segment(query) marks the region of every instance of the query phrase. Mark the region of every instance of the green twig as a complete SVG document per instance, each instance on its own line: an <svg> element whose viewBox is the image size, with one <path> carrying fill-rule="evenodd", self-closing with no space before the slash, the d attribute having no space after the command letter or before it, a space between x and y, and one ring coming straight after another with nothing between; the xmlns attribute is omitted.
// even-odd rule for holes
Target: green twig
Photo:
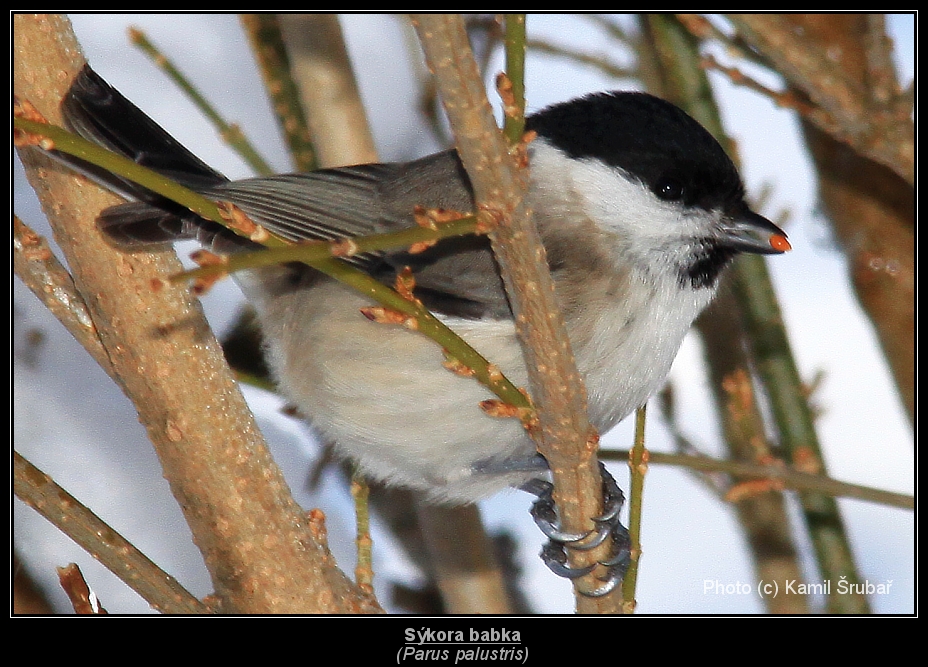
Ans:
<svg viewBox="0 0 928 667"><path fill-rule="evenodd" d="M633 613L636 603L636 588L638 569L641 553L641 519L642 515L644 478L648 468L649 454L645 447L646 406L642 406L636 412L634 445L628 457L631 480L628 529L631 545L631 561L622 585L623 609L624 613Z"/></svg>
<svg viewBox="0 0 928 667"><path fill-rule="evenodd" d="M445 238L477 233L478 225L476 216L469 216L440 224L433 228L416 226L392 232L355 237L336 241L314 241L286 246L280 248L237 253L227 257L220 263L207 265L171 276L171 281L178 282L207 278L227 273L291 262L301 262L312 265L321 260L337 257L344 257L434 242Z"/></svg>
<svg viewBox="0 0 928 667"><path fill-rule="evenodd" d="M350 286L389 309L407 316L406 325L434 340L444 348L450 357L473 371L474 377L507 404L519 409L520 418L531 421L533 414L530 401L504 376L473 348L433 315L420 303L408 299L361 271L338 259L330 257L315 260L310 264L313 268L338 281ZM14 129L19 132L17 142L35 144L44 149L64 152L106 169L183 205L204 218L219 223L238 233L223 216L217 204L155 172L56 126L16 116L14 120ZM268 247L281 248L290 244L272 235L260 241Z"/></svg>
<svg viewBox="0 0 928 667"><path fill-rule="evenodd" d="M407 299L361 271L338 259L313 261L312 267L353 288L386 307L408 317L404 325L432 339L444 348L449 357L459 362L474 372L474 377L507 404L523 410L531 410L531 404L526 397L485 358L433 315L421 304ZM525 420L531 420L531 412L523 412Z"/></svg>
<svg viewBox="0 0 928 667"><path fill-rule="evenodd" d="M806 460L811 457L824 467L824 459L814 425L814 416L805 396L803 385L793 357L766 265L759 257L745 257L734 269L733 289L741 304L742 319L757 367L769 397L781 444L794 460ZM823 579L857 584L860 580L838 506L834 498L818 492L806 491L799 495ZM829 610L833 613L869 613L869 604L863 595L832 594L829 598Z"/></svg>
<svg viewBox="0 0 928 667"><path fill-rule="evenodd" d="M811 491L837 497L845 497L913 511L915 502L913 496L840 481L820 475L802 472L781 464L764 464L718 459L703 455L653 452L648 451L648 464L676 466L709 473L723 473L740 478L763 479L772 480L786 488L802 491ZM629 450L601 449L600 458L604 460L619 461L628 460L633 452Z"/></svg>
<svg viewBox="0 0 928 667"><path fill-rule="evenodd" d="M155 65L164 71L214 125L224 141L229 144L258 175L271 175L273 170L247 139L238 125L227 123L200 92L196 89L186 76L148 39L144 32L137 28L129 28L130 41L150 57Z"/></svg>
<svg viewBox="0 0 928 667"><path fill-rule="evenodd" d="M526 44L526 14L506 14L504 39L506 67L506 75L511 86L508 93L503 97L506 101L505 108L503 133L511 145L516 145L521 141L525 125L525 88L524 83Z"/></svg>
<svg viewBox="0 0 928 667"><path fill-rule="evenodd" d="M225 225L219 208L216 203L152 170L114 153L94 143L53 125L20 117L14 117L14 129L36 137L44 137L47 141L36 143L40 148L63 152L100 167L179 203L198 215Z"/></svg>
<svg viewBox="0 0 928 667"><path fill-rule="evenodd" d="M250 40L255 57L260 67L273 109L297 171L308 172L319 168L298 88L291 74L290 61L281 33L278 16L274 14L242 14L241 22Z"/></svg>
<svg viewBox="0 0 928 667"><path fill-rule="evenodd" d="M368 592L372 591L374 574L372 567L372 541L370 533L369 510L369 502L370 488L363 476L356 470L352 477L351 488L351 493L354 500L356 519L356 549L357 555L355 571L355 583L360 587Z"/></svg>
<svg viewBox="0 0 928 667"><path fill-rule="evenodd" d="M771 401L774 421L782 444L794 456L802 450L823 462L814 428L812 412L808 406L764 259L757 255L742 255L734 264L730 272L742 327L761 382ZM662 92L701 123L727 148L733 145L724 133L717 106L705 73L700 67L698 44L672 15L655 15L647 18L659 47L668 85ZM853 584L859 582L853 556L836 502L833 498L819 493L803 492L801 496L806 523L815 551L822 579L834 581L843 580ZM829 600L830 612L868 613L869 607L862 595L845 595L833 592Z"/></svg>

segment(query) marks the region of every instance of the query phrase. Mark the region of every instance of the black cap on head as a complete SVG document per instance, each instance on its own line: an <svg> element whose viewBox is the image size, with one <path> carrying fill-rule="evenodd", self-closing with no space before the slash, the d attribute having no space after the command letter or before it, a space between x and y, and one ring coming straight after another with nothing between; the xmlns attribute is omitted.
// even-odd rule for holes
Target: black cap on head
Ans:
<svg viewBox="0 0 928 667"><path fill-rule="evenodd" d="M648 94L635 92L609 92L592 94L568 102L556 104L528 117L525 126L574 159L597 159L608 165L620 168L640 180L660 198L681 201L684 205L712 209L727 209L743 199L743 185L734 165L715 138L695 120L673 104Z"/></svg>

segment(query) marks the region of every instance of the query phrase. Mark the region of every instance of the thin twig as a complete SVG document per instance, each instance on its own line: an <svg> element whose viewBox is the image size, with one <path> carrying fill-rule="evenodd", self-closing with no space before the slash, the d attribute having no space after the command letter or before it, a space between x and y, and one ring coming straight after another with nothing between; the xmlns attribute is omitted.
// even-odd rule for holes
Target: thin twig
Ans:
<svg viewBox="0 0 928 667"><path fill-rule="evenodd" d="M563 47L546 40L537 38L527 40L527 47L533 54L538 53L566 59L579 64L595 68L601 71L607 76L618 79L623 78L633 78L636 73L634 69L614 64L608 61L606 56L586 53L569 48Z"/></svg>
<svg viewBox="0 0 928 667"><path fill-rule="evenodd" d="M318 261L335 257L350 257L378 251L414 246L418 244L428 245L445 238L477 233L479 224L476 217L471 215L444 223L437 224L432 228L421 226L410 227L398 231L347 238L336 241L315 241L287 246L280 248L237 253L224 258L221 263L207 265L172 276L171 281L178 282L207 278L226 273L290 262L302 262L311 265Z"/></svg>
<svg viewBox="0 0 928 667"><path fill-rule="evenodd" d="M903 509L914 510L914 497L910 495L844 482L820 475L803 472L780 463L764 464L717 459L703 455L677 454L649 451L649 463L687 468L704 472L723 473L736 477L775 480L785 488L801 491L811 491L837 497L845 497ZM630 450L604 449L599 453L603 460L620 461L629 460Z"/></svg>
<svg viewBox="0 0 928 667"><path fill-rule="evenodd" d="M351 494L354 500L356 520L356 551L357 557L355 571L355 583L361 588L369 592L373 592L373 583L374 573L372 567L372 541L370 532L369 509L370 487L362 475L356 473L353 477L351 483Z"/></svg>
<svg viewBox="0 0 928 667"><path fill-rule="evenodd" d="M171 614L203 614L211 612L206 606L91 511L18 453L13 451L14 491L19 498L41 514L133 589L156 610Z"/></svg>
<svg viewBox="0 0 928 667"><path fill-rule="evenodd" d="M272 169L251 144L238 125L226 122L214 107L196 88L192 83L148 38L142 30L134 27L129 29L130 41L150 57L153 63L165 72L200 110L216 128L221 138L234 149L257 175L269 175L273 173Z"/></svg>
<svg viewBox="0 0 928 667"><path fill-rule="evenodd" d="M605 14L586 13L579 15L606 32L612 39L624 45L629 47L633 45L634 39L622 26L619 22L611 20L610 15Z"/></svg>
<svg viewBox="0 0 928 667"><path fill-rule="evenodd" d="M798 96L792 91L777 91L768 87L736 68L723 65L711 54L707 54L702 57L701 64L705 69L713 69L726 75L733 84L746 87L767 97L780 107L792 109L806 116L811 116L820 111L812 104Z"/></svg>
<svg viewBox="0 0 928 667"><path fill-rule="evenodd" d="M644 480L650 460L650 453L645 447L646 406L642 406L636 411L634 447L628 454L627 458L630 471L631 486L630 491L628 531L630 540L631 561L622 584L623 611L628 614L633 613L636 605L636 588L639 562L642 554L641 541L641 528Z"/></svg>
<svg viewBox="0 0 928 667"><path fill-rule="evenodd" d="M271 99L274 112L297 170L301 172L312 171L319 168L303 107L300 101L299 90L291 74L290 61L281 32L279 20L276 14L242 14L240 20L250 41L256 59L260 67L266 88Z"/></svg>
<svg viewBox="0 0 928 667"><path fill-rule="evenodd" d="M736 32L731 35L726 34L714 23L704 16L699 14L688 14L680 13L674 15L680 24L698 40L702 42L713 40L722 45L727 53L743 60L765 68L769 66L768 62L761 56Z"/></svg>
<svg viewBox="0 0 928 667"><path fill-rule="evenodd" d="M184 206L201 216L227 225L217 204L155 172L105 148L54 125L25 118L14 114L14 139L18 145L35 145L47 151L55 150L64 152L110 171Z"/></svg>
<svg viewBox="0 0 928 667"><path fill-rule="evenodd" d="M67 566L57 568L60 584L71 601L75 613L83 615L107 615L108 613L100 604L95 594L91 590L77 564L71 563Z"/></svg>
<svg viewBox="0 0 928 667"><path fill-rule="evenodd" d="M87 351L106 373L114 378L111 361L99 338L89 311L70 274L54 255L45 240L21 221L18 217L14 216L13 225L13 251L14 272Z"/></svg>
<svg viewBox="0 0 928 667"><path fill-rule="evenodd" d="M518 146L522 140L525 126L525 88L524 84L526 45L526 18L524 14L505 14L504 19L504 37L506 66L505 77L508 86L504 96L504 125L503 132L511 146Z"/></svg>

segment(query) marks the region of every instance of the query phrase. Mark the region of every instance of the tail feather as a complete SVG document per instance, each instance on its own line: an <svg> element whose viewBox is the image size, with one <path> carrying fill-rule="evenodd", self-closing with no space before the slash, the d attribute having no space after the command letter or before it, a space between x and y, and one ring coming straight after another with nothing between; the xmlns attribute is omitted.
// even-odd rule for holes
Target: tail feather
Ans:
<svg viewBox="0 0 928 667"><path fill-rule="evenodd" d="M201 191L229 182L224 176L204 163L89 67L85 65L74 81L61 106L68 126L79 135L157 172L192 190ZM137 201L115 206L103 211L96 223L116 244L134 246L169 242L184 238L197 239L206 247L222 252L254 247L252 243L230 232L220 225L201 218L175 202L124 179L74 159L65 158L99 180Z"/></svg>
<svg viewBox="0 0 928 667"><path fill-rule="evenodd" d="M85 65L74 81L62 104L65 117L72 130L84 137L195 190L208 188L228 181L225 177L199 159L89 67Z"/></svg>
<svg viewBox="0 0 928 667"><path fill-rule="evenodd" d="M182 239L195 239L204 247L218 253L224 254L242 250L250 250L256 247L254 243L231 232L222 225L202 218L178 206L173 211L144 202L129 202L108 208L101 212L96 222L99 228L116 244L127 247L134 247L152 244L168 243Z"/></svg>

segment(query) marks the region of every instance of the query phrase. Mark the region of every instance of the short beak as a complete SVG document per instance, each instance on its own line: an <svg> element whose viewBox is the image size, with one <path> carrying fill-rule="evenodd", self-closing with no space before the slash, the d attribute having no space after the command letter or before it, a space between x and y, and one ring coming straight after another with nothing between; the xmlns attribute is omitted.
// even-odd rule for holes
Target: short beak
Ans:
<svg viewBox="0 0 928 667"><path fill-rule="evenodd" d="M790 250L791 246L785 233L777 226L762 216L746 209L724 222L722 226L723 242L727 247L738 251L759 254L779 254Z"/></svg>

